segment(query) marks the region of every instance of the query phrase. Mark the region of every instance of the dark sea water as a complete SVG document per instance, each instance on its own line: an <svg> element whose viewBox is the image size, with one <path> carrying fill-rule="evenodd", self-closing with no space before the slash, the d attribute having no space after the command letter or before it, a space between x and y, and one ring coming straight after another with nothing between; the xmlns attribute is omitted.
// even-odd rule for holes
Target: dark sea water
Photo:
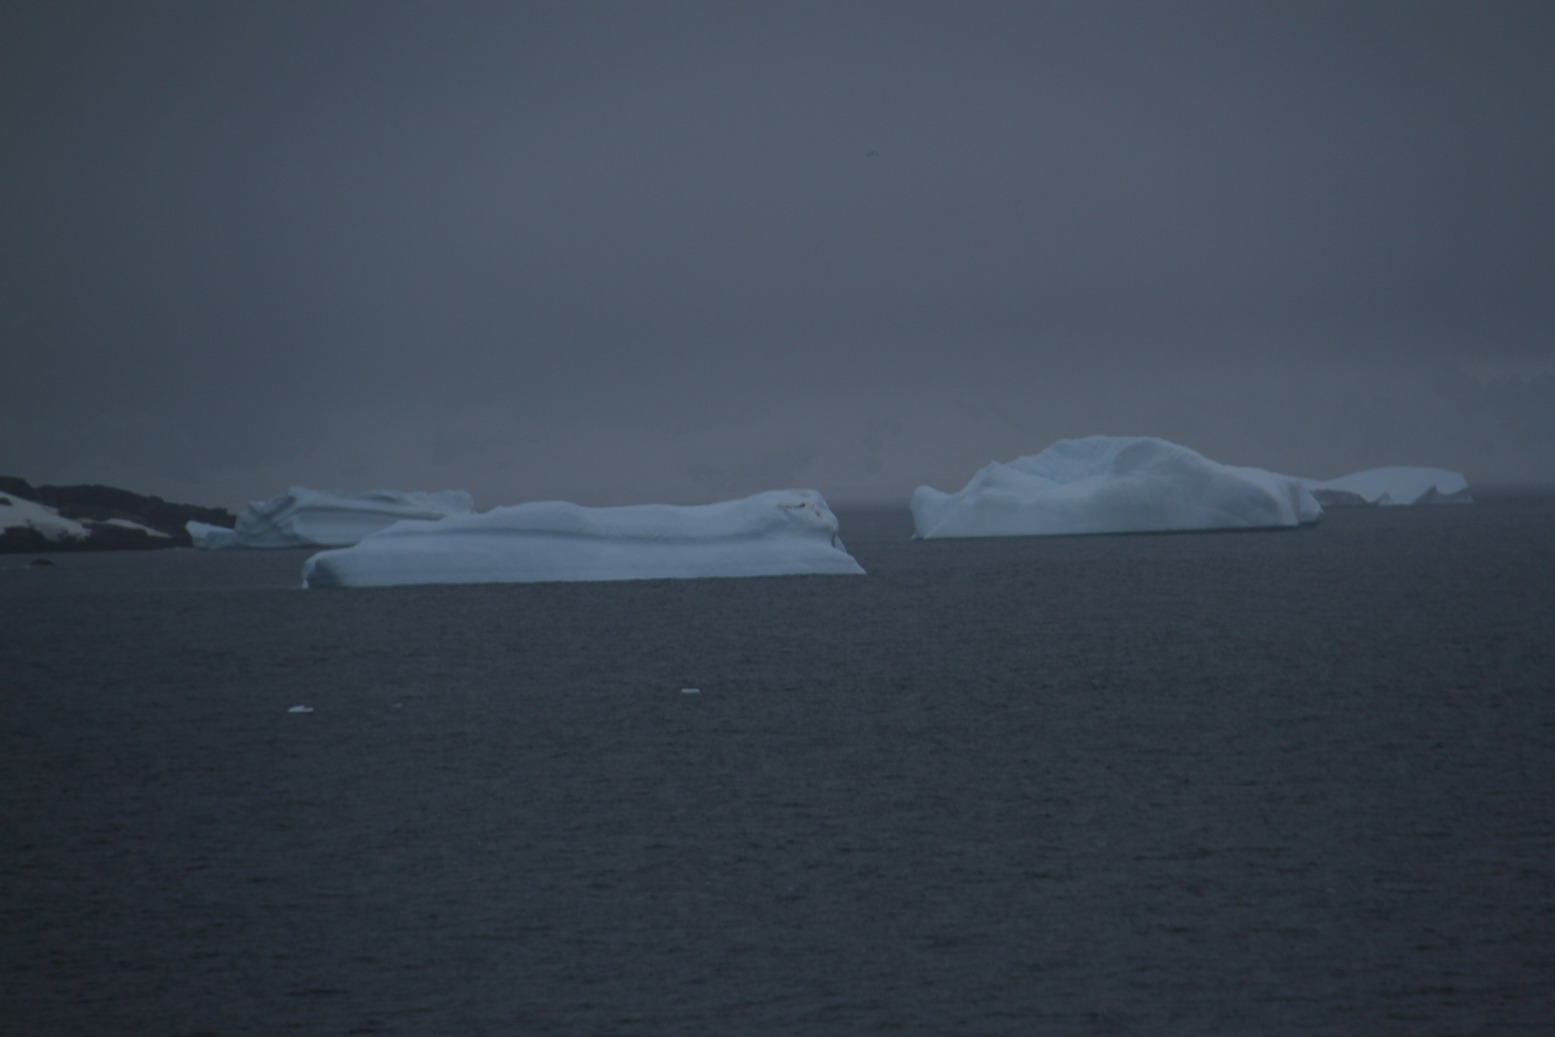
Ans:
<svg viewBox="0 0 1555 1037"><path fill-rule="evenodd" d="M0 556L0 1031L8 1035L382 1034L911 1034L1555 1034L1555 499L1529 497L1451 507L1333 511L1319 528L1296 532L912 542L906 513L843 514L843 537L869 576L317 591L297 589L305 552L61 554L49 570Z"/></svg>

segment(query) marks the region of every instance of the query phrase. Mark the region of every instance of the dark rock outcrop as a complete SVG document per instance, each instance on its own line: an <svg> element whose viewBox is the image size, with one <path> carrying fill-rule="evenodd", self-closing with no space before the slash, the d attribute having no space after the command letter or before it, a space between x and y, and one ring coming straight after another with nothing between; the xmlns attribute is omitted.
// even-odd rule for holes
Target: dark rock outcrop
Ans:
<svg viewBox="0 0 1555 1037"><path fill-rule="evenodd" d="M38 531L28 526L9 526L0 528L0 553L38 553L73 549L69 546L62 547L58 542L51 540ZM0 495L0 502L5 499Z"/></svg>
<svg viewBox="0 0 1555 1037"><path fill-rule="evenodd" d="M89 529L88 537L53 540L27 526L0 527L0 552L51 552L55 551L143 549L191 545L185 525L190 520L231 528L235 523L235 516L224 509L169 502L159 497L143 495L119 488L97 485L55 486L34 486L18 477L0 476L0 500L10 495L52 508L62 517L80 522ZM157 536L143 530L116 524L112 520L130 521L165 535Z"/></svg>

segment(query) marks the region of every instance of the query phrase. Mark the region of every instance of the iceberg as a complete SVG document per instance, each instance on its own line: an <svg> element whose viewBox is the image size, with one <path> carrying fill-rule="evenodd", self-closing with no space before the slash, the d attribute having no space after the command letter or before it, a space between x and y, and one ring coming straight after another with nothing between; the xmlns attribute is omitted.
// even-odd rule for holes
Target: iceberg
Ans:
<svg viewBox="0 0 1555 1037"><path fill-rule="evenodd" d="M1403 505L1473 503L1466 478L1460 473L1434 467L1391 466L1371 469L1328 480L1300 479L1323 506Z"/></svg>
<svg viewBox="0 0 1555 1037"><path fill-rule="evenodd" d="M474 512L473 498L465 491L415 492L381 490L359 493L320 491L294 486L271 500L249 503L232 529L191 521L185 525L196 547L206 549L321 547L344 547L398 522L422 524Z"/></svg>
<svg viewBox="0 0 1555 1037"><path fill-rule="evenodd" d="M1040 453L1006 463L992 463L977 472L962 490L948 494L923 485L914 490L910 503L918 538L1026 536L1205 530L1285 528L1316 523L1323 508L1299 480L1256 468L1232 466L1211 461L1190 448L1153 437L1090 437L1057 441Z"/></svg>
<svg viewBox="0 0 1555 1037"><path fill-rule="evenodd" d="M587 507L565 502L533 502L428 522L400 522L361 539L355 546L321 552L308 558L303 569L304 587L374 587L399 585L619 580L864 573L838 537L838 522L820 494L809 489L764 492L745 499L695 506L655 505Z"/></svg>

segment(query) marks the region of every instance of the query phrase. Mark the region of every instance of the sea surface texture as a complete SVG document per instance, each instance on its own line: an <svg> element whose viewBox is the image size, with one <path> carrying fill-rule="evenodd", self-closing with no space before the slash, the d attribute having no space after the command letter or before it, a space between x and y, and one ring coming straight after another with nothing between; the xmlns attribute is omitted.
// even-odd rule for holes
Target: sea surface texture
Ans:
<svg viewBox="0 0 1555 1037"><path fill-rule="evenodd" d="M1313 530L913 542L908 513L840 513L844 542L870 575L304 591L301 551L204 553L191 550L58 555L52 568L0 557L0 1033L22 1035L1003 1035L1544 1034L1555 1032L1555 500L1502 498L1462 507L1335 510Z"/></svg>

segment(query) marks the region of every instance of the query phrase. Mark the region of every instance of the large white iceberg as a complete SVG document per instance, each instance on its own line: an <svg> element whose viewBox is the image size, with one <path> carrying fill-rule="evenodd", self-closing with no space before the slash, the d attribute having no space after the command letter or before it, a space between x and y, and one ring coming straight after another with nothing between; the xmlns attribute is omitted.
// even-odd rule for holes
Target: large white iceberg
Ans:
<svg viewBox="0 0 1555 1037"><path fill-rule="evenodd" d="M1004 464L995 462L978 471L961 491L949 494L921 485L910 500L918 538L1018 536L1294 527L1319 521L1323 508L1299 480L1254 468L1230 466L1209 460L1191 449L1159 438L1095 436L1057 441L1042 452Z"/></svg>
<svg viewBox="0 0 1555 1037"><path fill-rule="evenodd" d="M397 522L425 523L475 511L472 498L465 491L415 492L381 490L357 493L312 490L299 486L266 501L250 502L231 529L191 521L185 525L196 547L208 549L256 548L344 547Z"/></svg>
<svg viewBox="0 0 1555 1037"><path fill-rule="evenodd" d="M564 502L536 502L496 508L482 514L453 516L433 523L399 523L364 538L352 547L321 552L307 559L302 573L305 587L357 587L427 584L571 581L864 573L838 538L838 522L819 493L809 490L769 491L744 499L697 506L653 505L586 507Z"/></svg>
<svg viewBox="0 0 1555 1037"><path fill-rule="evenodd" d="M1433 467L1392 466L1371 469L1328 480L1300 479L1323 506L1374 505L1400 505L1450 503L1473 503L1466 478L1460 473Z"/></svg>

